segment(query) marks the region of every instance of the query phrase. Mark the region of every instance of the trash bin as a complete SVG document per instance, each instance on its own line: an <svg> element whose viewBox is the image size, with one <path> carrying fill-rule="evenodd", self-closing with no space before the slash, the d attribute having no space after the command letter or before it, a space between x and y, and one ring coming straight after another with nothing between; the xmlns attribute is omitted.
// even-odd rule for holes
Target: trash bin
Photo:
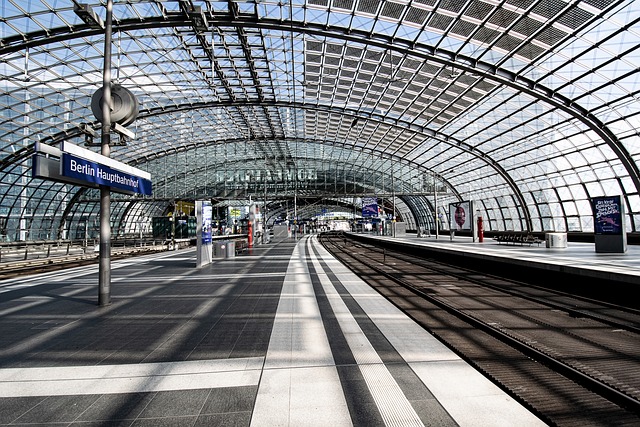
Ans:
<svg viewBox="0 0 640 427"><path fill-rule="evenodd" d="M213 258L224 258L226 255L226 245L228 241L221 240L223 241L218 240L220 241L214 241L213 250Z"/></svg>
<svg viewBox="0 0 640 427"><path fill-rule="evenodd" d="M567 233L546 233L545 235L546 247L549 248L567 248Z"/></svg>
<svg viewBox="0 0 640 427"><path fill-rule="evenodd" d="M235 242L233 241L227 241L226 244L226 258L231 258L235 257Z"/></svg>

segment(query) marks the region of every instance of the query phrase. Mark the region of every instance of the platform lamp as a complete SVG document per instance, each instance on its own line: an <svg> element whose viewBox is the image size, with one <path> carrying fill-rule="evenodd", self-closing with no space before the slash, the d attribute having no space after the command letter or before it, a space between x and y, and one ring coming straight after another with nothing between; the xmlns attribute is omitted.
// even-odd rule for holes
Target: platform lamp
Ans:
<svg viewBox="0 0 640 427"><path fill-rule="evenodd" d="M81 18L83 22L93 29L105 29L105 25L101 18L99 17L90 5L86 4L79 4L74 1L74 11L77 16Z"/></svg>

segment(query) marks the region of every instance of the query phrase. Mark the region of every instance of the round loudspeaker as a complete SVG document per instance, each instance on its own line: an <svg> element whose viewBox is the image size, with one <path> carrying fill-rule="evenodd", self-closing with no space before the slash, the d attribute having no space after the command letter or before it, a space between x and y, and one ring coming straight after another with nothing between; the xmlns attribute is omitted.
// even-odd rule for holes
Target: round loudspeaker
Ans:
<svg viewBox="0 0 640 427"><path fill-rule="evenodd" d="M112 109L110 119L112 123L117 123L123 126L131 124L137 118L139 105L137 99L133 93L119 84L111 84L111 91ZM94 115L98 121L102 122L102 110L103 88L100 88L92 95L91 108Z"/></svg>

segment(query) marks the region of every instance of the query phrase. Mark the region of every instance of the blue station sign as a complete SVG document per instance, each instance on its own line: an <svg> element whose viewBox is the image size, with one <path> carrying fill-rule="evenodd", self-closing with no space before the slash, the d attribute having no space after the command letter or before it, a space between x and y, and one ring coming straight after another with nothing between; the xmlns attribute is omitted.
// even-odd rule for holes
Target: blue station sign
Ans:
<svg viewBox="0 0 640 427"><path fill-rule="evenodd" d="M96 162L84 159L68 153L63 152L61 167L62 176L81 181L98 185L102 185L132 193L147 195L152 195L152 184L150 180L124 172Z"/></svg>
<svg viewBox="0 0 640 427"><path fill-rule="evenodd" d="M39 178L65 183L93 188L98 188L102 186L108 186L113 191L126 194L152 195L152 189L151 174L147 172L65 141L61 143L60 149L36 142L34 155L32 159L32 177Z"/></svg>

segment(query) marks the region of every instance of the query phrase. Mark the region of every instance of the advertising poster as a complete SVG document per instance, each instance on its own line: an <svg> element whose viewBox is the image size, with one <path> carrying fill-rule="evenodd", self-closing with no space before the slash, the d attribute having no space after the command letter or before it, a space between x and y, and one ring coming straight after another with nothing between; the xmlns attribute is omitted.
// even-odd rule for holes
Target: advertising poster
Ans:
<svg viewBox="0 0 640 427"><path fill-rule="evenodd" d="M378 217L378 206L376 197L363 197L362 200L362 217L365 218Z"/></svg>
<svg viewBox="0 0 640 427"><path fill-rule="evenodd" d="M212 206L210 202L203 202L202 209L202 244L212 244Z"/></svg>
<svg viewBox="0 0 640 427"><path fill-rule="evenodd" d="M197 240L196 257L196 267L200 268L205 265L211 263L212 257L212 205L210 201L205 201L195 200L195 206L196 220L197 224L196 231Z"/></svg>
<svg viewBox="0 0 640 427"><path fill-rule="evenodd" d="M605 197L599 197L591 199L594 218L594 226L595 234L604 235L618 235L622 234L622 213L621 200L620 196L609 196Z"/></svg>
<svg viewBox="0 0 640 427"><path fill-rule="evenodd" d="M456 231L465 230L471 230L471 226L472 216L470 208L470 202L468 201L457 203L449 204L451 223L451 229Z"/></svg>

